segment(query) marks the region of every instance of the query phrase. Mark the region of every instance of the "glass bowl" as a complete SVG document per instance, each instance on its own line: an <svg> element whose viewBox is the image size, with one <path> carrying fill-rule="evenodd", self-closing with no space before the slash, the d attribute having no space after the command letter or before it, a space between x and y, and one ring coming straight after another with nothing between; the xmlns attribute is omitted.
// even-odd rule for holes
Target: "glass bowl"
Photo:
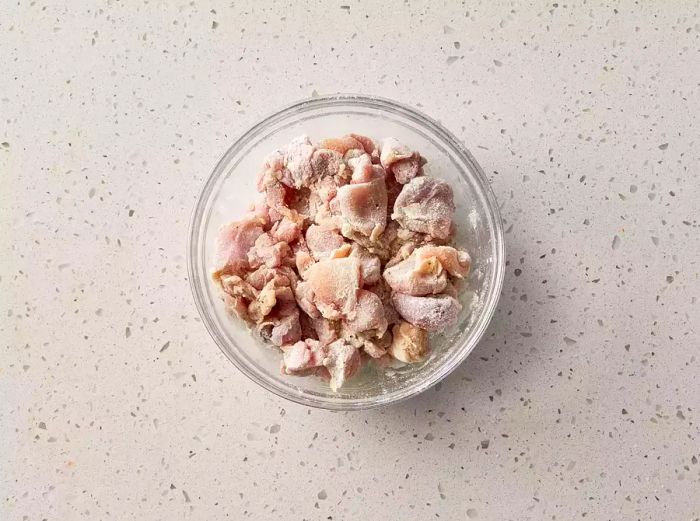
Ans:
<svg viewBox="0 0 700 521"><path fill-rule="evenodd" d="M195 301L205 326L226 357L244 374L266 389L280 396L305 405L338 410L362 409L385 405L416 395L441 380L458 366L474 348L484 332L495 310L502 286L504 271L504 248L503 231L496 200L479 165L458 139L433 119L407 106L385 99L356 95L335 95L299 101L269 116L243 134L222 157L207 180L197 200L191 223L189 242L188 270ZM472 269L459 298L464 307L456 325L444 333L431 335L431 355L425 362L394 369L380 370L370 363L335 393L318 377L297 377L280 374L281 352L253 336L242 321L229 315L224 307L219 288L211 280L211 271L215 267L216 239L220 226L243 216L249 205L257 198L256 175L268 153L302 134L309 135L313 142L328 136L340 136L352 132L366 135L378 140L392 135L427 158L426 174L446 180L453 187L455 204L456 244L468 251L472 259Z"/></svg>

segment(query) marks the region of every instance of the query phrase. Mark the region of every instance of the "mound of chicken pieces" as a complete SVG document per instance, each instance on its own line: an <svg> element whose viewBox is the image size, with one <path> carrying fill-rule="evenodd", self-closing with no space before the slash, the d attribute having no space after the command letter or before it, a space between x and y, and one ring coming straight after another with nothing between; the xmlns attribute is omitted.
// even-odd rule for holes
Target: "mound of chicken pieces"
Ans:
<svg viewBox="0 0 700 521"><path fill-rule="evenodd" d="M279 347L283 353L282 372L291 375L316 375L327 380L334 391L371 359L381 367L424 361L429 352L428 332L439 332L454 324L462 307L457 299L457 283L469 273L470 255L448 245L453 235L454 194L447 182L423 175L424 158L392 138L385 139L379 146L369 137L354 134L322 140L315 145L304 135L268 156L257 178L257 187L262 196L243 219L222 227L218 241L219 267L212 276L221 287L227 308L243 320L265 341Z"/></svg>

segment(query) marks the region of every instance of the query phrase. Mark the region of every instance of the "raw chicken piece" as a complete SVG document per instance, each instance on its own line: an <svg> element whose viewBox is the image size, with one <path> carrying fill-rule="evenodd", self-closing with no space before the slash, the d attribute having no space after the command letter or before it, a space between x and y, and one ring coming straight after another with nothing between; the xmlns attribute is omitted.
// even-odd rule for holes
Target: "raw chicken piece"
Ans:
<svg viewBox="0 0 700 521"><path fill-rule="evenodd" d="M250 321L247 313L247 309L249 301L243 297L238 296L234 297L226 293L224 293L223 297L225 309L239 318L245 321Z"/></svg>
<svg viewBox="0 0 700 521"><path fill-rule="evenodd" d="M272 227L270 231L270 234L275 241L280 242L291 243L299 237L301 232L301 228L298 223L294 222L285 216L282 220L276 222Z"/></svg>
<svg viewBox="0 0 700 521"><path fill-rule="evenodd" d="M298 310L293 290L288 284L288 278L283 276L275 276L268 281L251 302L248 307L248 315L250 321L260 324L269 316L271 320L275 320L293 315L298 315Z"/></svg>
<svg viewBox="0 0 700 521"><path fill-rule="evenodd" d="M319 318L321 315L314 301L314 293L311 284L307 281L302 281L297 284L294 291L297 303L302 310L312 318Z"/></svg>
<svg viewBox="0 0 700 521"><path fill-rule="evenodd" d="M378 147L374 140L368 137L352 133L348 135L353 138L360 143L361 143L365 153L369 154L372 158L379 158L379 152Z"/></svg>
<svg viewBox="0 0 700 521"><path fill-rule="evenodd" d="M284 163L285 169L290 173L289 177L285 176L279 180L288 186L298 189L305 185L308 186L315 177L314 170L312 166L312 157L315 149L307 136L300 136L289 143L284 151Z"/></svg>
<svg viewBox="0 0 700 521"><path fill-rule="evenodd" d="M365 353L374 359L378 359L384 356L391 345L392 339L392 335L390 331L386 331L380 338L363 338L362 348Z"/></svg>
<svg viewBox="0 0 700 521"><path fill-rule="evenodd" d="M395 292L392 296L392 301L397 312L408 322L429 331L442 331L455 323L461 310L461 306L455 298L447 295L423 296L413 296Z"/></svg>
<svg viewBox="0 0 700 521"><path fill-rule="evenodd" d="M361 282L361 286L374 284L380 280L381 276L381 263L379 257L371 253L365 248L357 243L353 243L350 252L349 256L357 260L360 266Z"/></svg>
<svg viewBox="0 0 700 521"><path fill-rule="evenodd" d="M225 293L233 297L242 297L250 301L254 300L257 296L258 290L238 275L224 275L218 280Z"/></svg>
<svg viewBox="0 0 700 521"><path fill-rule="evenodd" d="M288 266L283 266L272 268L263 265L256 270L245 275L245 280L253 287L259 291L271 280L276 280L277 287L287 286L294 289L298 281L298 277L294 271Z"/></svg>
<svg viewBox="0 0 700 521"><path fill-rule="evenodd" d="M380 179L384 180L386 174L384 170L380 165L376 165L372 163L370 155L366 153L347 160L348 163L352 171L351 182L353 184L357 184L369 182L376 179Z"/></svg>
<svg viewBox="0 0 700 521"><path fill-rule="evenodd" d="M276 284L276 280L270 280L263 288L258 295L255 300L250 303L248 307L248 313L250 320L259 325L271 311L277 302L275 288Z"/></svg>
<svg viewBox="0 0 700 521"><path fill-rule="evenodd" d="M359 351L353 346L349 344L343 339L339 339L327 346L327 355L323 361L323 365L327 368L330 374L330 380L329 384L331 389L335 391L342 386L344 382L355 374L359 369L361 365L361 359Z"/></svg>
<svg viewBox="0 0 700 521"><path fill-rule="evenodd" d="M303 279L306 271L315 261L310 252L303 236L300 236L298 240L291 246L292 252L294 255L294 260L296 268Z"/></svg>
<svg viewBox="0 0 700 521"><path fill-rule="evenodd" d="M467 252L459 250L449 246L436 246L428 245L417 248L413 253L417 263L428 261L433 258L437 259L445 270L452 276L462 279L469 273L470 263L470 257Z"/></svg>
<svg viewBox="0 0 700 521"><path fill-rule="evenodd" d="M383 277L392 289L396 292L419 296L432 294L436 294L442 292L447 284L447 274L436 257L431 257L427 259L420 259L413 253L406 259L384 270Z"/></svg>
<svg viewBox="0 0 700 521"><path fill-rule="evenodd" d="M254 245L259 236L263 233L263 227L264 221L258 217L249 217L225 226L220 231L217 240L217 261L221 267L214 274L214 279L218 278L225 273L240 273L248 268L248 252Z"/></svg>
<svg viewBox="0 0 700 521"><path fill-rule="evenodd" d="M369 253L378 257L382 262L388 260L391 256L390 250L384 245L382 240L373 241L372 238L368 237L357 231L349 229L340 230L344 237L357 244L365 248ZM379 237L382 239L383 235Z"/></svg>
<svg viewBox="0 0 700 521"><path fill-rule="evenodd" d="M306 278L313 292L313 302L324 317L330 319L350 318L354 316L360 279L359 263L355 259L347 258L322 260L311 266L306 273Z"/></svg>
<svg viewBox="0 0 700 521"><path fill-rule="evenodd" d="M413 179L404 187L396 200L391 218L397 221L404 227L412 231L424 233L442 239L449 237L455 208L453 200L453 193L451 187L444 181L430 177L421 176Z"/></svg>
<svg viewBox="0 0 700 521"><path fill-rule="evenodd" d="M295 195L293 189L287 187L281 183L276 181L265 189L265 201L269 208L268 213L270 221L275 222L285 217L299 225L303 225L304 217L298 212L289 206Z"/></svg>
<svg viewBox="0 0 700 521"><path fill-rule="evenodd" d="M226 307L240 318L246 321L251 321L248 312L248 305L257 298L258 291L246 281L237 275L224 275L218 280L224 292L224 300Z"/></svg>
<svg viewBox="0 0 700 521"><path fill-rule="evenodd" d="M403 321L393 327L393 339L389 351L394 358L406 363L415 363L424 360L428 353L428 336L427 331L411 324Z"/></svg>
<svg viewBox="0 0 700 521"><path fill-rule="evenodd" d="M321 345L318 341L311 339L297 342L291 346L283 347L284 354L283 355L282 372L285 374L302 376L314 373L317 368L321 367L328 354L328 347Z"/></svg>
<svg viewBox="0 0 700 521"><path fill-rule="evenodd" d="M270 210L267 204L264 195L255 200L257 201L249 206L249 210L250 214L254 217L259 219L264 229L269 229L271 221L269 212Z"/></svg>
<svg viewBox="0 0 700 521"><path fill-rule="evenodd" d="M422 161L420 156L416 153L409 158L402 159L394 163L391 168L391 172L398 183L405 184L418 175L422 174Z"/></svg>
<svg viewBox="0 0 700 521"><path fill-rule="evenodd" d="M255 269L263 265L272 268L278 267L284 265L293 265L293 256L289 245L285 242L278 242L268 233L264 233L258 237L253 248L248 253L248 262L250 267Z"/></svg>
<svg viewBox="0 0 700 521"><path fill-rule="evenodd" d="M310 225L306 232L306 243L311 253L316 260L320 260L329 257L333 251L343 246L345 242L344 238L339 234L337 230L325 226L315 225Z"/></svg>
<svg viewBox="0 0 700 521"><path fill-rule="evenodd" d="M382 302L378 296L370 291L361 289L358 291L356 312L354 318L346 321L345 324L347 330L353 333L359 333L372 330L377 337L381 337L385 332L388 326L388 322L384 315L384 308Z"/></svg>
<svg viewBox="0 0 700 521"><path fill-rule="evenodd" d="M314 176L314 181L325 177L330 177L338 175L345 167L342 155L336 151L322 148L314 151L311 158L311 166Z"/></svg>
<svg viewBox="0 0 700 521"><path fill-rule="evenodd" d="M409 148L401 143L395 138L390 137L383 140L381 147L380 162L385 169L389 169L396 162L401 160L411 158L413 154Z"/></svg>
<svg viewBox="0 0 700 521"><path fill-rule="evenodd" d="M299 341L302 337L302 330L300 320L300 314L296 308L292 314L264 322L257 327L257 331L262 339L279 347Z"/></svg>
<svg viewBox="0 0 700 521"><path fill-rule="evenodd" d="M378 296L382 302L384 309L384 315L389 325L397 323L402 319L394 307L392 300L392 290L384 280L380 279L377 283L365 288Z"/></svg>
<svg viewBox="0 0 700 521"><path fill-rule="evenodd" d="M346 185L339 188L337 197L339 201L340 213L345 220L342 230L345 236L348 230L355 230L375 241L386 227L387 207L387 195L386 186L383 179L376 179L370 182Z"/></svg>
<svg viewBox="0 0 700 521"><path fill-rule="evenodd" d="M338 339L338 323L321 317L322 318L311 318L311 324L314 329L319 341L324 345L329 344Z"/></svg>
<svg viewBox="0 0 700 521"><path fill-rule="evenodd" d="M382 146L380 160L383 167L392 173L396 181L401 184L406 184L417 175L421 172L422 160L418 153L413 152L394 138L388 138L383 141Z"/></svg>
<svg viewBox="0 0 700 521"><path fill-rule="evenodd" d="M363 143L350 135L347 135L339 138L329 138L323 139L318 143L319 148L327 149L335 151L342 155L346 154L347 151L355 149L359 149L364 151Z"/></svg>

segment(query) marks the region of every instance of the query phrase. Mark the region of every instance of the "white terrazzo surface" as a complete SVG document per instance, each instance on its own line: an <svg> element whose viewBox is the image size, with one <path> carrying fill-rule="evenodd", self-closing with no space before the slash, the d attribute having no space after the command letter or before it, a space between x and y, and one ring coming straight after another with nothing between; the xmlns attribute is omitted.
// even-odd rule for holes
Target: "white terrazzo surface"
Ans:
<svg viewBox="0 0 700 521"><path fill-rule="evenodd" d="M700 518L700 126L700 6L697 1L510 3L356 1L284 3L128 0L95 2L7 0L0 5L0 437L0 520L346 519L609 520L692 520ZM507 231L508 265L503 295L493 323L478 349L451 377L422 396L389 409L345 414L306 409L262 392L223 358L198 319L186 277L186 230L197 190L231 140L271 109L303 97L340 91L377 94L409 103L439 119L469 146L488 174L500 202Z"/></svg>

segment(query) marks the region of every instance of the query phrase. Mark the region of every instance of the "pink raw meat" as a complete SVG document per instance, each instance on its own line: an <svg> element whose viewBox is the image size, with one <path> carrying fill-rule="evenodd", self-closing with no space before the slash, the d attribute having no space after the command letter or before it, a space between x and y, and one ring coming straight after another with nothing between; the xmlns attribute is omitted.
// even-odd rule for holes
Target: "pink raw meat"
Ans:
<svg viewBox="0 0 700 521"><path fill-rule="evenodd" d="M314 329L319 341L324 345L329 344L338 339L338 323L321 317L322 318L311 318L311 324Z"/></svg>
<svg viewBox="0 0 700 521"><path fill-rule="evenodd" d="M263 227L264 221L257 217L250 217L221 227L217 241L217 254L218 262L220 266L219 271L224 272L238 273L248 268L248 252L254 245L259 236L263 233Z"/></svg>
<svg viewBox="0 0 700 521"><path fill-rule="evenodd" d="M319 148L327 149L335 151L344 156L349 150L357 149L364 150L364 144L350 135L347 135L339 138L329 138L323 139L318 143Z"/></svg>
<svg viewBox="0 0 700 521"><path fill-rule="evenodd" d="M306 273L306 278L310 284L313 295L313 301L323 316L329 319L337 319L350 316L354 313L357 300L357 292L359 288L360 278L359 264L355 259L347 258L322 260L311 266Z"/></svg>
<svg viewBox="0 0 700 521"><path fill-rule="evenodd" d="M332 252L345 244L344 238L334 229L326 226L314 225L310 225L306 232L306 243L313 257L319 260L329 257Z"/></svg>
<svg viewBox="0 0 700 521"><path fill-rule="evenodd" d="M387 207L387 195L386 186L383 179L376 179L370 182L346 185L338 189L338 197L340 208L340 212L350 229L355 230L368 237L375 238L379 236L386 227Z"/></svg>
<svg viewBox="0 0 700 521"><path fill-rule="evenodd" d="M455 298L447 295L423 296L413 296L395 292L392 296L392 301L399 314L408 322L429 331L441 331L452 325L456 322L461 306Z"/></svg>
<svg viewBox="0 0 700 521"><path fill-rule="evenodd" d="M251 268L255 269L264 264L272 269L283 265L291 265L293 262L293 256L290 248L288 244L284 242L277 242L269 233L264 233L257 238L254 246L248 253L248 262Z"/></svg>
<svg viewBox="0 0 700 521"><path fill-rule="evenodd" d="M380 279L377 283L367 287L366 289L377 295L383 303L384 311L384 315L389 325L399 322L401 317L400 316L394 307L392 300L392 290L384 280Z"/></svg>
<svg viewBox="0 0 700 521"><path fill-rule="evenodd" d="M306 340L297 342L291 346L287 347L283 347L284 352L283 357L282 371L286 374L299 376L311 374L318 368L322 367L323 363L327 356L328 350L327 346L322 346L317 340L307 339Z"/></svg>
<svg viewBox="0 0 700 521"><path fill-rule="evenodd" d="M355 374L359 369L361 365L361 358L358 349L347 343L344 339L339 339L327 346L328 349L326 358L323 360L323 364L328 370L330 374L330 380L329 384L332 390L336 390L342 386L344 382Z"/></svg>
<svg viewBox="0 0 700 521"><path fill-rule="evenodd" d="M358 292L356 312L354 318L346 321L345 325L350 332L355 333L359 333L370 330L376 331L376 336L382 336L388 327L388 322L384 315L384 308L382 302L378 296L370 291L360 289Z"/></svg>
<svg viewBox="0 0 700 521"><path fill-rule="evenodd" d="M450 275L461 279L468 275L470 267L470 257L467 252L459 250L449 246L436 246L428 245L417 248L413 253L418 263L436 257L442 266Z"/></svg>
<svg viewBox="0 0 700 521"><path fill-rule="evenodd" d="M297 284L294 290L297 303L302 310L312 318L319 318L321 315L314 301L314 292L311 283L307 281L302 281Z"/></svg>
<svg viewBox="0 0 700 521"><path fill-rule="evenodd" d="M415 255L414 253L406 259L386 269L382 275L391 288L396 292L419 296L439 293L443 291L447 283L447 274L435 257L419 262Z"/></svg>
<svg viewBox="0 0 700 521"><path fill-rule="evenodd" d="M404 227L412 231L424 233L442 239L449 237L451 230L452 220L455 208L453 200L453 193L451 187L444 181L430 177L421 176L413 179L405 185L395 202L392 217Z"/></svg>
<svg viewBox="0 0 700 521"><path fill-rule="evenodd" d="M284 165L290 174L291 182L286 177L280 180L284 183L294 188L300 188L305 185L308 186L311 181L315 178L311 160L314 152L314 148L307 136L302 136L291 141L284 150Z"/></svg>
<svg viewBox="0 0 700 521"><path fill-rule="evenodd" d="M383 140L381 146L380 161L383 167L388 169L390 167L399 160L410 158L413 154L409 148L401 143L395 138L390 137Z"/></svg>
<svg viewBox="0 0 700 521"><path fill-rule="evenodd" d="M313 152L310 162L313 173L313 181L316 181L324 177L330 177L338 175L345 166L343 162L343 158L341 154L333 150L325 149L318 149ZM307 181L306 185L308 186L309 182Z"/></svg>
<svg viewBox="0 0 700 521"><path fill-rule="evenodd" d="M357 243L353 243L351 247L350 257L358 260L360 266L361 280L362 286L374 284L381 279L381 263L379 257L371 253L365 248Z"/></svg>
<svg viewBox="0 0 700 521"><path fill-rule="evenodd" d="M375 141L368 137L352 133L348 135L353 138L360 143L361 143L365 153L366 153L373 157L379 158L379 154L378 147Z"/></svg>

